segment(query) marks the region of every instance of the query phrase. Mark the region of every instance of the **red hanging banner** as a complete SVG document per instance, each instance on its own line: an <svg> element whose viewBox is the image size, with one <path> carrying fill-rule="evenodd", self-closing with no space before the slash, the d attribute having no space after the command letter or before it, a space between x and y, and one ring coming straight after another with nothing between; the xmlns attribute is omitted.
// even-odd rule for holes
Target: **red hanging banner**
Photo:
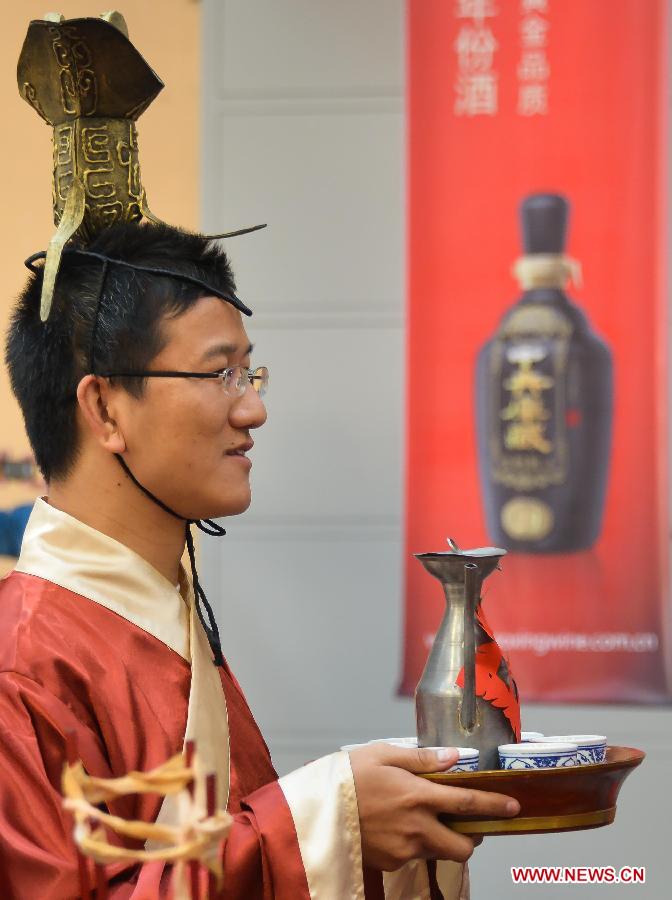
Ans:
<svg viewBox="0 0 672 900"><path fill-rule="evenodd" d="M407 378L406 617L404 667L400 693L414 692L445 605L440 588L411 554L445 549L448 535L465 547L492 545L508 549L501 571L490 578L483 606L501 647L508 652L523 701L660 702L670 698L667 289L665 265L668 240L667 16L664 0L409 0L409 290Z"/></svg>

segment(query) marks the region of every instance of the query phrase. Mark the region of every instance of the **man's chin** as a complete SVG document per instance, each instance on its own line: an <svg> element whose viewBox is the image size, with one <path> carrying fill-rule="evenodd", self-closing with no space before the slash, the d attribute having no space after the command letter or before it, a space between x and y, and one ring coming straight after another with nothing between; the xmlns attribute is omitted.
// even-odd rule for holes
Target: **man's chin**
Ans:
<svg viewBox="0 0 672 900"><path fill-rule="evenodd" d="M206 515L201 516L201 518L208 518L212 519L230 517L239 515L245 512L251 506L251 495L249 494L245 497L235 498L228 498L223 502L213 504L211 512Z"/></svg>

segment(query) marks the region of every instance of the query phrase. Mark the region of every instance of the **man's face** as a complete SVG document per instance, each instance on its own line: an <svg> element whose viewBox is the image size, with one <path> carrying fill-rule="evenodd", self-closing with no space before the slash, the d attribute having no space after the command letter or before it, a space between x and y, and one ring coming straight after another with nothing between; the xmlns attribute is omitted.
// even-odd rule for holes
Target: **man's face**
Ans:
<svg viewBox="0 0 672 900"><path fill-rule="evenodd" d="M262 399L250 385L242 396L229 396L219 379L148 378L142 397L121 396L122 426L127 448L124 458L136 478L157 497L182 516L194 519L233 515L243 512L251 503L250 474L251 460L245 455L253 443L249 432L266 422L266 410ZM147 369L212 373L238 364L249 368L251 348L239 311L217 297L203 297L178 318L164 320L162 328L166 344Z"/></svg>

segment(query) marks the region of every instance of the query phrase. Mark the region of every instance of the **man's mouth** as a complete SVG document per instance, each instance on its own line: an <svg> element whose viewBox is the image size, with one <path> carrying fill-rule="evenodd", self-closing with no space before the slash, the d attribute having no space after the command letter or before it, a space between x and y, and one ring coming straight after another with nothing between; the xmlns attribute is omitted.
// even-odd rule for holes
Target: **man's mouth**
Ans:
<svg viewBox="0 0 672 900"><path fill-rule="evenodd" d="M253 447L254 443L251 439L241 444L236 447L226 451L226 455L236 456L240 456L245 457L247 452Z"/></svg>

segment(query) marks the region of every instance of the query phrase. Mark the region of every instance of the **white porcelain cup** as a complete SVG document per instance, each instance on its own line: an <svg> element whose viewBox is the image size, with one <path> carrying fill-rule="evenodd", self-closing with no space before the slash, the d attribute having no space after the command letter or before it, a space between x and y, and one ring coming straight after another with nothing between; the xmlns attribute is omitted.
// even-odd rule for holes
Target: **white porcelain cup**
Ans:
<svg viewBox="0 0 672 900"><path fill-rule="evenodd" d="M521 742L534 742L542 740L544 737L543 733L532 731L521 731Z"/></svg>
<svg viewBox="0 0 672 900"><path fill-rule="evenodd" d="M569 767L578 765L578 749L576 744L571 742L523 742L515 744L500 745L498 749L501 769L539 769Z"/></svg>
<svg viewBox="0 0 672 900"><path fill-rule="evenodd" d="M578 760L580 765L594 764L604 762L606 757L606 736L602 735L563 735L561 736L549 736L543 738L542 743L551 742L569 742L577 745L578 753Z"/></svg>
<svg viewBox="0 0 672 900"><path fill-rule="evenodd" d="M469 772L478 770L479 762L479 753L478 749L461 747L457 748L430 747L426 748L421 748L436 752L447 749L457 749L459 755L458 762L448 769L442 769L441 772Z"/></svg>

